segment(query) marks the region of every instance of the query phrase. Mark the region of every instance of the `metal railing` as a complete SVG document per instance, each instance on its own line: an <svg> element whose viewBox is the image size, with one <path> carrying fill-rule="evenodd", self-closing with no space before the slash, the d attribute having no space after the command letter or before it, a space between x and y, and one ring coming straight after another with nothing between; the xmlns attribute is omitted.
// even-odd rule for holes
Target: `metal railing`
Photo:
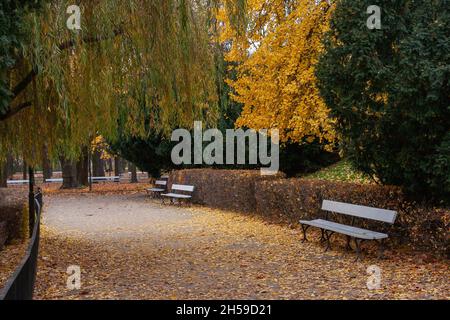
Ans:
<svg viewBox="0 0 450 320"><path fill-rule="evenodd" d="M40 221L42 205L43 205L42 196L40 188L35 196L32 190L30 193L30 230L32 230L30 242L25 255L17 269L8 280L3 288L0 288L0 300L32 300L37 269L37 263L39 247L40 231Z"/></svg>

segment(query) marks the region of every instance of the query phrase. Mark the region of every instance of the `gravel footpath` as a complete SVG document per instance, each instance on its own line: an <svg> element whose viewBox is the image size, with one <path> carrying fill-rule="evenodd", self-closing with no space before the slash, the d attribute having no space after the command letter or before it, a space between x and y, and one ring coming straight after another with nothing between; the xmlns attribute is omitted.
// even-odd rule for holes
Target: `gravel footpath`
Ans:
<svg viewBox="0 0 450 320"><path fill-rule="evenodd" d="M55 195L46 200L43 222L41 245L36 291L36 299L448 299L450 290L448 282L449 266L448 261L433 260L425 255L403 253L398 250L387 253L387 259L379 261L373 254L367 254L363 261L354 263L354 253L347 253L339 243L335 243L332 251L324 253L323 248L317 241L301 244L299 231L266 222L257 217L199 207L183 208L162 205L158 202L138 193L127 195L91 195L87 194ZM77 265L81 270L81 288L75 291L67 288L67 267ZM381 273L380 289L372 290L367 289L368 274L367 268L373 265L379 266Z"/></svg>

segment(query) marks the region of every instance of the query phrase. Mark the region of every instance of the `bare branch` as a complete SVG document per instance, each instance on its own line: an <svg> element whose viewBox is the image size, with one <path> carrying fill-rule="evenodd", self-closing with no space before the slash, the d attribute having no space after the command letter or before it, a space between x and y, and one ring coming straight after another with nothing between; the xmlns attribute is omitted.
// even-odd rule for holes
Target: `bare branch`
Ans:
<svg viewBox="0 0 450 320"><path fill-rule="evenodd" d="M0 121L3 121L13 116L18 113L22 110L32 106L32 102L31 101L27 101L27 102L22 103L14 107L9 107L8 111L4 114L0 114Z"/></svg>

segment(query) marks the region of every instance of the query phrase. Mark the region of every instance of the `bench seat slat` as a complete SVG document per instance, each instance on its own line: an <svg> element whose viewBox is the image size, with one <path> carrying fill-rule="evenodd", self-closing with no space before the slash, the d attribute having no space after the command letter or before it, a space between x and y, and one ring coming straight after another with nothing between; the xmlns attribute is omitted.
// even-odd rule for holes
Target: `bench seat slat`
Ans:
<svg viewBox="0 0 450 320"><path fill-rule="evenodd" d="M152 192L164 192L165 190L166 189L158 188L151 188L147 189L147 191Z"/></svg>
<svg viewBox="0 0 450 320"><path fill-rule="evenodd" d="M353 237L368 240L378 240L388 238L387 234L377 232L365 229L352 226L345 225L334 222L329 221L320 219L310 221L302 220L299 223L312 226L330 231L338 232L339 233Z"/></svg>
<svg viewBox="0 0 450 320"><path fill-rule="evenodd" d="M165 194L161 194L161 196L176 198L187 199L191 198L191 196L190 195L186 195L173 193L169 193Z"/></svg>

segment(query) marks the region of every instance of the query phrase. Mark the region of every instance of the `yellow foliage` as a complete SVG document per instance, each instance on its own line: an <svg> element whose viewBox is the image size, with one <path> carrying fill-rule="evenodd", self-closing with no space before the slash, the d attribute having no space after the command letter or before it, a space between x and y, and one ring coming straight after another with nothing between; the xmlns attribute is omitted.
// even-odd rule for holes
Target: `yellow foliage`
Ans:
<svg viewBox="0 0 450 320"><path fill-rule="evenodd" d="M237 127L248 127L256 129L269 128L279 128L281 142L311 142L316 138L331 145L336 139L336 134L333 128L333 120L329 115L329 110L320 96L316 85L315 66L322 48L321 40L327 28L333 5L326 1L307 0L297 1L274 0L269 2L264 0L249 0L247 8L247 26L245 34L234 29L227 19L226 9L220 8L216 14L221 26L220 42L232 44L226 56L226 60L238 63L236 80L228 80L229 85L234 89L233 99L243 104L243 111L236 123Z"/></svg>

